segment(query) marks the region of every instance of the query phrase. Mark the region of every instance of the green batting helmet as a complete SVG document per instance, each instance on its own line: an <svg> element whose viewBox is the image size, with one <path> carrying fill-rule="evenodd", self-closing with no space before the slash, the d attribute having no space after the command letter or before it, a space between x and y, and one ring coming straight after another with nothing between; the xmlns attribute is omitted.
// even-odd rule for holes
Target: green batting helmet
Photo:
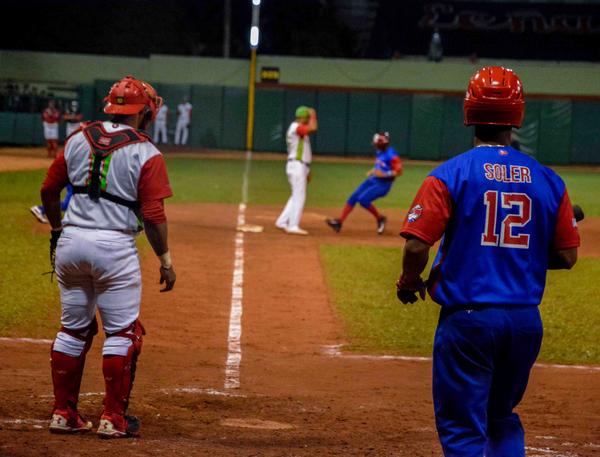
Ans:
<svg viewBox="0 0 600 457"><path fill-rule="evenodd" d="M298 118L302 118L309 117L309 108L306 106L298 106L295 112L295 117Z"/></svg>

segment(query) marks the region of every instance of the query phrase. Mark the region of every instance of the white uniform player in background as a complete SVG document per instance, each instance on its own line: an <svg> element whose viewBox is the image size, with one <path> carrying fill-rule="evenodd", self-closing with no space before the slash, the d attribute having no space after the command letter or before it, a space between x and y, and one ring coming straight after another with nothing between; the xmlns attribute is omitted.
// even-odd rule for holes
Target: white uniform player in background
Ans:
<svg viewBox="0 0 600 457"><path fill-rule="evenodd" d="M181 145L185 146L187 143L189 131L189 125L191 121L192 115L192 106L188 100L185 96L182 103L178 105L178 115L176 127L175 138L175 145Z"/></svg>
<svg viewBox="0 0 600 457"><path fill-rule="evenodd" d="M79 111L79 102L76 100L71 100L67 109L63 115L63 119L65 120L66 124L66 129L67 137L69 137L74 131L78 129L83 119L83 115Z"/></svg>
<svg viewBox="0 0 600 457"><path fill-rule="evenodd" d="M61 327L52 345L51 364L55 400L49 430L55 433L77 433L89 431L93 425L79 414L77 404L86 355L98 330L95 314L98 308L105 334L102 368L105 381L105 396L97 434L104 438L117 438L137 435L139 431L139 421L126 413L145 331L139 319L141 294L141 275L135 240L143 222L147 237L160 262L161 283L166 283L165 292L173 288L175 280L168 247L166 218L162 201L172 195L163 158L148 136L137 129L145 129L154 118L163 101L149 84L129 76L113 85L105 101L104 112L111 115L111 121L85 123L81 131L72 135L49 169L41 191L42 199L52 230L50 250L59 284L61 299ZM72 183L74 196L61 222L60 192L68 183Z"/></svg>
<svg viewBox="0 0 600 457"><path fill-rule="evenodd" d="M153 140L155 144L160 144L161 142L164 144L168 144L167 127L168 108L167 105L163 104L158 111L156 118L154 122L154 133Z"/></svg>
<svg viewBox="0 0 600 457"><path fill-rule="evenodd" d="M312 152L309 134L317 131L317 119L315 109L301 106L296 109L295 115L296 120L292 122L287 131L286 138L288 154L286 171L291 190L291 194L284 209L277 220L275 226L289 234L302 235L308 235L307 231L300 228L300 222L306 198L307 183L310 178L310 166L312 159Z"/></svg>

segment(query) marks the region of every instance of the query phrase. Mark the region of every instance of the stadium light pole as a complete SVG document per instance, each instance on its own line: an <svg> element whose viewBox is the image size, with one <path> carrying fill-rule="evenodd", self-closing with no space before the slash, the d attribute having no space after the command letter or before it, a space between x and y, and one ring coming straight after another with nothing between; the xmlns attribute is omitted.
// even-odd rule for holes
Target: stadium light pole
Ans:
<svg viewBox="0 0 600 457"><path fill-rule="evenodd" d="M254 114L255 96L256 71L257 51L259 43L259 21L261 0L252 0L252 18L249 41L251 54L250 55L248 95L248 108L247 121L246 144L247 151L251 151L253 147Z"/></svg>

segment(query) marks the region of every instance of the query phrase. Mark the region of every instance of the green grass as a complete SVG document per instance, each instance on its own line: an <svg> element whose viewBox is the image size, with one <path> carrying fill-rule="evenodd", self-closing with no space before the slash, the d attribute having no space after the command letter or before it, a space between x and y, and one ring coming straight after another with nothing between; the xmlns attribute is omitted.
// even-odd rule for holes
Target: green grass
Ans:
<svg viewBox="0 0 600 457"><path fill-rule="evenodd" d="M595 172L568 170L570 171L560 171L559 173L566 183L569 193L572 202L580 205L583 209L586 215L593 216L600 216L600 200L598 197L600 194L600 173Z"/></svg>
<svg viewBox="0 0 600 457"><path fill-rule="evenodd" d="M39 202L39 188L44 175L42 171L0 173L0 206L1 210L0 225L3 243L3 253L0 259L0 335L49 336L58 324L58 292L56 280L52 284L48 275L42 277L42 273L50 270L49 257L49 235L36 234L37 223L29 212L29 207Z"/></svg>
<svg viewBox="0 0 600 457"><path fill-rule="evenodd" d="M428 298L413 305L403 305L396 299L394 284L400 271L401 249L365 246L323 245L321 251L327 279L335 304L343 319L352 350L363 352L430 356L439 307ZM600 326L600 311L596 299L600 294L600 284L597 280L600 275L600 259L584 258L579 261L572 271L551 271L549 277L545 295L541 307L545 328L545 334L540 360L559 363L579 363L600 364L600 347L598 333Z"/></svg>
<svg viewBox="0 0 600 457"><path fill-rule="evenodd" d="M50 284L49 277L40 275L49 269L48 254L48 235L40 234L38 225L28 211L29 207L39 203L39 188L45 172L32 171L0 173L0 228L3 234L3 254L0 258L0 335L48 336L54 331L58 317L58 294L56 283ZM228 204L238 204L241 198L241 187L245 164L244 160L199 159L195 158L172 158L167 156L167 165L175 196L166 203L205 202ZM339 207L364 178L369 165L356 163L315 163L312 167L314 178L309 186L307 207ZM285 173L285 161L255 160L250 167L249 204L283 205L289 196L289 187ZM379 340L384 341L390 331L384 326L397 325L393 315L400 315L409 324L403 335L394 337L394 343L389 346L381 345L381 350L401 346L407 351L423 350L422 346L411 347L412 332L418 333L424 330L416 326L417 321L435 322L435 307L413 321L412 311L378 299L368 303L387 303L388 309L373 311L385 317ZM588 216L600 216L600 201L596 198L600 193L600 177L597 173L569 170L561 173L569 187L572 200L580 204ZM389 195L378 203L383 208L408 208L421 182L433 166L406 164L404 175L397 181ZM139 243L142 253L149 249L142 236ZM584 284L588 285L595 283L591 275ZM550 322L547 330L552 333L554 323ZM393 280L397 271L389 270ZM562 332L561 327L557 325L556 332ZM417 311L425 313L425 309Z"/></svg>
<svg viewBox="0 0 600 457"><path fill-rule="evenodd" d="M206 202L236 204L240 202L242 181L245 165L244 160L232 160L185 158L171 158L167 157L167 164L174 195L170 202ZM353 163L317 163L312 164L313 181L309 184L306 207L328 208L341 206L354 189L365 179L365 173L369 168L369 164ZM252 162L249 177L249 204L260 205L283 205L289 196L289 186L285 172L285 161L256 160ZM600 201L596 197L600 192L600 175L596 173L572 170L561 173L568 186L572 201L581 205L587 216L600 216ZM407 164L403 176L397 180L388 196L377 203L379 207L408 209L421 183L434 166L417 164Z"/></svg>

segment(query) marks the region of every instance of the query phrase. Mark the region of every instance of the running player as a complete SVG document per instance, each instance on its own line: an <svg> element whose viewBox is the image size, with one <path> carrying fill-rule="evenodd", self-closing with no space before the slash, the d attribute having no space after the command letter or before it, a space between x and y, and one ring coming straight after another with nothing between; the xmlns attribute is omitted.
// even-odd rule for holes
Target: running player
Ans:
<svg viewBox="0 0 600 457"><path fill-rule="evenodd" d="M355 190L346 203L339 218L335 219L327 219L326 222L336 233L340 231L345 220L351 212L356 204L358 203L375 217L377 225L377 234L383 234L387 220L385 216L381 215L372 202L377 199L383 197L388 194L396 177L402 175L402 161L394 149L390 144L390 137L388 132L380 132L374 134L372 143L376 151L376 158L374 167L367 174L368 178Z"/></svg>

